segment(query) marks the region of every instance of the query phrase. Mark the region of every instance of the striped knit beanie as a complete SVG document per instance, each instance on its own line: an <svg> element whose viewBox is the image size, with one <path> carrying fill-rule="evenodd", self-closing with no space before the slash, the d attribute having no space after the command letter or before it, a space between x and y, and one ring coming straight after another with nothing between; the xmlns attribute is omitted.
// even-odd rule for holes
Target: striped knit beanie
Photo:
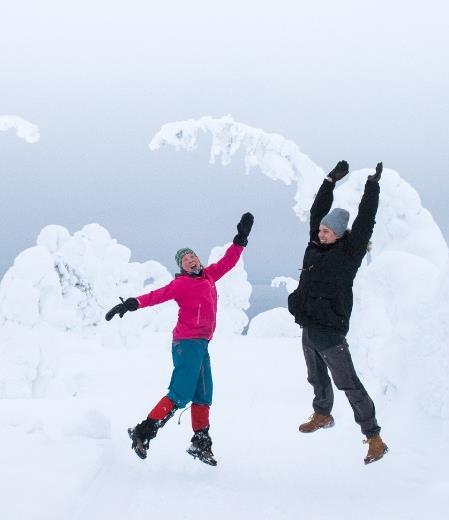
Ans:
<svg viewBox="0 0 449 520"><path fill-rule="evenodd" d="M180 269L182 266L182 259L185 255L190 253L196 255L196 254L192 249L185 247L187 248L182 248L178 250L175 256L175 260L177 264L179 267Z"/></svg>

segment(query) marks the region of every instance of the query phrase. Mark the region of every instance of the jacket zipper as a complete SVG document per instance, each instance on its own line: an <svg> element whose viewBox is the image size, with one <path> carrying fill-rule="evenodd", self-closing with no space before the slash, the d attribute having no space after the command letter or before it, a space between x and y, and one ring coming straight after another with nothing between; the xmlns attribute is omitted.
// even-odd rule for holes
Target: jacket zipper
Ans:
<svg viewBox="0 0 449 520"><path fill-rule="evenodd" d="M200 317L201 305L202 304L199 304L198 309L197 320L197 324L199 324Z"/></svg>

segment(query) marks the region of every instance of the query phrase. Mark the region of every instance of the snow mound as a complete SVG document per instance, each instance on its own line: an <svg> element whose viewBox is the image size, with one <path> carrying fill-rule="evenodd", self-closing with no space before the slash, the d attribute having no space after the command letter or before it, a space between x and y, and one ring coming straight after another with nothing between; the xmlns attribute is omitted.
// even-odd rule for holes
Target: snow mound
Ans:
<svg viewBox="0 0 449 520"><path fill-rule="evenodd" d="M37 245L20 253L2 280L0 286L0 319L31 327L45 323L61 330L79 330L102 326L104 314L120 296L127 297L159 287L169 282L172 278L166 269L155 261L142 264L128 262L131 255L129 249L117 243L106 230L97 224L89 224L72 235L62 226L46 226L37 237ZM144 317L142 312L139 322L141 326L148 326L151 321L151 312Z"/></svg>
<svg viewBox="0 0 449 520"><path fill-rule="evenodd" d="M96 409L91 409L81 414L83 415L67 419L64 428L65 435L74 436L83 436L95 439L109 439L111 436L111 425L109 419L100 411Z"/></svg>
<svg viewBox="0 0 449 520"><path fill-rule="evenodd" d="M449 250L441 231L433 219L429 211L423 208L419 195L397 172L385 167L380 183L381 187L380 199L372 241L371 259L385 251L391 251L406 252L432 262L441 270L446 264ZM346 181L336 188L333 207L343 207L350 211L350 227L358 211L358 207L367 177L373 171L367 168L350 173Z"/></svg>
<svg viewBox="0 0 449 520"><path fill-rule="evenodd" d="M247 333L248 336L255 337L270 337L274 338L279 337L300 337L301 331L295 322L292 316L285 307L279 307L260 313L251 320Z"/></svg>
<svg viewBox="0 0 449 520"><path fill-rule="evenodd" d="M240 334L246 326L248 322L248 317L244 311L249 308L252 289L251 285L247 279L247 274L244 268L244 261L242 256L234 268L216 283L218 295L217 323L216 334ZM208 261L208 265L214 263L220 259L231 244L227 244L221 247L214 247L211 252Z"/></svg>
<svg viewBox="0 0 449 520"><path fill-rule="evenodd" d="M33 383L37 378L40 359L40 351L37 339L33 329L26 327L19 327L11 324L7 324L0 327L0 398L28 398L33 396Z"/></svg>

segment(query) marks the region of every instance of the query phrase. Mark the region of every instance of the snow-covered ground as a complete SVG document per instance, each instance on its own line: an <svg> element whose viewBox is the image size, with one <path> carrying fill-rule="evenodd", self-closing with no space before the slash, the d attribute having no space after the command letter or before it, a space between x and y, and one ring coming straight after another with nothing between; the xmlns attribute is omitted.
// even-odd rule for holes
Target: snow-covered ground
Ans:
<svg viewBox="0 0 449 520"><path fill-rule="evenodd" d="M448 247L440 231L413 188L394 171L385 169L381 182L381 198L372 249L358 274L354 288L355 303L349 341L356 368L375 402L383 436L391 451L383 460L366 467L362 464L366 449L344 394L336 393L335 428L308 435L298 433L298 426L311 412L312 389L307 383L300 342L300 331L285 308L273 309L253 317L244 336L251 290L242 258L233 270L218 283L219 303L217 335L210 345L214 377L214 403L211 415L211 432L219 467L213 468L192 459L184 452L191 436L189 412L170 421L151 444L148 460L142 461L131 451L126 429L141 421L166 390L171 372L170 332L176 320L176 305L172 302L104 322L104 313L122 297L135 296L167 284L173 276L156 261L130 262L131 252L98 224L89 224L72 234L62 226L46 226L37 237L36 245L22 252L0 282L0 513L2 519L145 519L152 517L171 519L234 518L398 519L447 518L449 491L446 450L449 440L449 274ZM248 170L256 165L268 177L297 185L295 212L303 220L324 173L292 141L235 122L229 117L216 120L209 118L166 125L154 138L152 148L167 144L194 150L200 133L213 133L212 159L219 155L226 164L242 145ZM368 171L361 169L335 190L336 204L350 209L353 219ZM38 128L14 116L0 117L0 130L15 128L29 143L38 140ZM272 283L291 291L298 281L280 275ZM207 263L217 260L227 245L213 248Z"/></svg>
<svg viewBox="0 0 449 520"><path fill-rule="evenodd" d="M179 426L175 415L152 443L148 459L142 462L131 450L126 428L141 420L166 388L170 373L170 337L165 334L153 334L132 349L109 349L86 342L65 348L65 362L56 376L64 379L77 370L84 381L76 395L50 399L4 399L0 401L0 477L2 493L2 519L146 519L151 517L194 519L219 518L290 519L295 518L344 519L372 518L395 519L446 518L449 504L449 481L445 454L449 439L448 422L424 416L408 399L407 392L391 402L383 395L374 394L383 435L391 451L383 460L369 466L362 464L366 448L344 395L337 394L334 412L336 428L307 435L298 433L298 424L310 414L311 390L308 385L298 339L258 339L242 336L216 339L211 345L215 387L211 432L219 464L215 469L192 459L184 451L191 436L189 411L184 414ZM366 381L369 389L373 390L371 381Z"/></svg>

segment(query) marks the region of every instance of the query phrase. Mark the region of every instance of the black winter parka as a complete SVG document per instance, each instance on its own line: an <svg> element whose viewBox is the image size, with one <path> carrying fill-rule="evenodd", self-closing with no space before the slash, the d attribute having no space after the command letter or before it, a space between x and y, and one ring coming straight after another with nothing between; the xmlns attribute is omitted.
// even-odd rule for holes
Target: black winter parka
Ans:
<svg viewBox="0 0 449 520"><path fill-rule="evenodd" d="M298 287L288 298L288 307L296 322L302 327L314 327L344 334L348 332L353 300L352 288L354 279L366 252L375 222L375 217L378 206L380 189L378 182L367 180L357 216L353 223L352 230L347 232L333 244L321 244L318 237L319 228L322 218L329 213L332 205L335 183L325 179L318 192L310 211L310 241L305 251L302 269Z"/></svg>

